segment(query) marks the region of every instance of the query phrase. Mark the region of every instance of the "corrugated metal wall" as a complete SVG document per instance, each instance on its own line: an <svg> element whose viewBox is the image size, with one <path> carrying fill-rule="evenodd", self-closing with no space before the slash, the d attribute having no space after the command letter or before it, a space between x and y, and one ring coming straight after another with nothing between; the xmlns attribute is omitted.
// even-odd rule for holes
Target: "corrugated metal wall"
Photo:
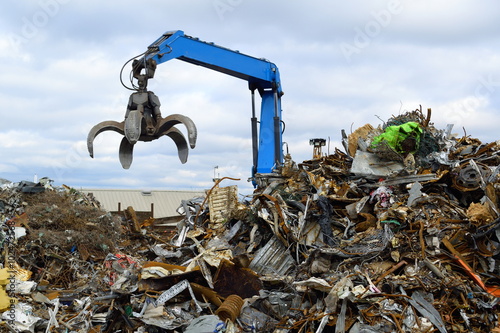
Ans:
<svg viewBox="0 0 500 333"><path fill-rule="evenodd" d="M137 211L151 211L151 204L154 204L154 218L170 217L179 215L176 211L181 204L181 200L188 200L196 197L205 196L204 191L163 191L157 190L147 191L119 189L82 189L81 192L87 193L92 193L96 199L100 202L104 209L115 212L119 210L119 206L122 211L131 205Z"/></svg>

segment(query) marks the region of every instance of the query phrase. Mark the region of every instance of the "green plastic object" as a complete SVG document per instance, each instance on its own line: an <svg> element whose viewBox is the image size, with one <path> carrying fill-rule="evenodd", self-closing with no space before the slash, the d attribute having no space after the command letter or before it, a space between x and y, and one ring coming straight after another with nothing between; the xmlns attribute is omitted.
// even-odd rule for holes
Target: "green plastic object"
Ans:
<svg viewBox="0 0 500 333"><path fill-rule="evenodd" d="M376 149L384 141L390 148L399 153L415 153L418 149L420 141L421 134L423 133L422 129L417 122L408 122L401 125L389 126L384 130L386 131L372 140L371 148ZM409 149L410 146L413 149Z"/></svg>

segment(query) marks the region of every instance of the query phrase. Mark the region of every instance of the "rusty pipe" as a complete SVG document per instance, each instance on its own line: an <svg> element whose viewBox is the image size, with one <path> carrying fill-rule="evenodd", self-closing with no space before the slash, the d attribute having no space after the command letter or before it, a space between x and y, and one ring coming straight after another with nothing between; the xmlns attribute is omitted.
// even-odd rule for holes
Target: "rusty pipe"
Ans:
<svg viewBox="0 0 500 333"><path fill-rule="evenodd" d="M240 314L241 309L243 305L243 299L239 296L234 294L227 297L226 299L216 311L215 314L218 315L221 320L225 321L229 319L231 322L235 322L236 319Z"/></svg>

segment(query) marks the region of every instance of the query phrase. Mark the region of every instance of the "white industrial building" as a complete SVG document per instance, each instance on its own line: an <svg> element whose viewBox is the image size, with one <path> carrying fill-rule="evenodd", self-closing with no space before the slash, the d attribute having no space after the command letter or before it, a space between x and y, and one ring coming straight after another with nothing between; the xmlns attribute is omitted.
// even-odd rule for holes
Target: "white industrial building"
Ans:
<svg viewBox="0 0 500 333"><path fill-rule="evenodd" d="M82 189L81 192L88 194L92 194L100 203L105 210L115 213L126 210L130 205L136 212L151 212L151 217L158 218L169 218L179 216L177 210L181 204L182 200L189 200L198 197L205 197L205 191L184 191L162 190L153 190L149 191L125 189Z"/></svg>

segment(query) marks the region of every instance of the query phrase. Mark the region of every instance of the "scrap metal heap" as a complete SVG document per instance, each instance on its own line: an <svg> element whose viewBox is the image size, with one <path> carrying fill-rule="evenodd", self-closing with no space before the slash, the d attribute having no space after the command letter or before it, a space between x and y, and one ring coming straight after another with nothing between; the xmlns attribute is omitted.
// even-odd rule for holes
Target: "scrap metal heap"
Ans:
<svg viewBox="0 0 500 333"><path fill-rule="evenodd" d="M283 177L256 191L249 200L239 201L236 186L219 187L219 182L203 197L181 202L178 210L185 218L169 233L152 219L138 225L137 221L117 220L109 217L83 195L73 190L59 191L59 195L73 200L64 209L83 215L77 207L93 207L94 215L87 221L90 232L101 226L108 229L105 237L93 237L88 246L80 239L85 230L66 224L55 223L56 204L29 210L32 204L26 200L48 193L19 194L19 190L5 189L2 193L4 221L4 268L15 267L15 291L10 290L9 276L3 278L5 288L0 296L5 327L36 332L345 332L353 333L406 332L500 332L498 324L500 230L499 182L500 148L498 141L485 144L466 135L458 137L451 134L451 125L445 130L437 130L430 121L431 112L418 109L392 118L377 128L366 125L343 137L345 150L296 164L287 155L282 171ZM23 227L26 235L13 240L7 236L13 227L18 234ZM63 234L44 237L49 230L64 230ZM115 236L114 246L105 242Z"/></svg>

